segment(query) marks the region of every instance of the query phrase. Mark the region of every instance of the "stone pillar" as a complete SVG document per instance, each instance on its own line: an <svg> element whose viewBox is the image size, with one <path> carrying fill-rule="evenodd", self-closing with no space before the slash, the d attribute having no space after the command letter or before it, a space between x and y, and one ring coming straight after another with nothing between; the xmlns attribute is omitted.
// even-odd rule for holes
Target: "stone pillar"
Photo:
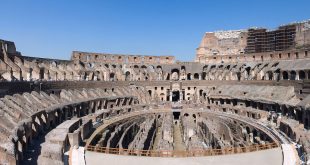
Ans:
<svg viewBox="0 0 310 165"><path fill-rule="evenodd" d="M179 90L180 94L180 99L178 100L182 101L183 100L183 96L182 85L182 81L180 81L180 86Z"/></svg>

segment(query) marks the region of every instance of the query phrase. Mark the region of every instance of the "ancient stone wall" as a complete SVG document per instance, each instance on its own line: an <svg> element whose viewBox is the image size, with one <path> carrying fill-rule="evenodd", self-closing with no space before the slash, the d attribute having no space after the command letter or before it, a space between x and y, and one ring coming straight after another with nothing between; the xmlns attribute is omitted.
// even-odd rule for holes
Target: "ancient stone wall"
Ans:
<svg viewBox="0 0 310 165"><path fill-rule="evenodd" d="M260 53L271 54L286 54L285 51L294 50L298 52L300 50L309 49L310 43L309 38L310 32L309 27L310 21L305 21L303 22L290 24L281 26L275 30L269 30L262 28L251 28L247 30L225 31L214 32L214 33L209 32L205 33L201 42L197 50L195 61L204 63L205 61L210 62L210 58L215 58L219 56L223 56L232 57L236 56L238 57L247 56L251 57L252 53L258 54ZM272 53L265 53L270 52Z"/></svg>
<svg viewBox="0 0 310 165"><path fill-rule="evenodd" d="M114 54L100 53L95 53L85 52L73 51L71 58L71 60L76 61L81 61L87 63L102 63L123 64L142 64L140 65L147 64L171 64L175 63L175 57L173 56L155 56L135 55Z"/></svg>

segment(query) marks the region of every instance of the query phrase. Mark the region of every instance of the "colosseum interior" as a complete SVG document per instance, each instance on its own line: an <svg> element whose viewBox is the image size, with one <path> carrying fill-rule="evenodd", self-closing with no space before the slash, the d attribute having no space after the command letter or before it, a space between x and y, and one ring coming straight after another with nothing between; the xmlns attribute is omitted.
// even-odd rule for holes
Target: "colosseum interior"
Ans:
<svg viewBox="0 0 310 165"><path fill-rule="evenodd" d="M310 20L281 26L276 29L252 28L245 30L206 32L198 46L195 62L181 62L176 60L174 56L161 56L129 55L73 51L70 60L48 59L24 56L16 50L15 42L0 40L0 149L0 164L18 165L27 164L58 165L73 164L182 164L292 164L309 163L310 153Z"/></svg>

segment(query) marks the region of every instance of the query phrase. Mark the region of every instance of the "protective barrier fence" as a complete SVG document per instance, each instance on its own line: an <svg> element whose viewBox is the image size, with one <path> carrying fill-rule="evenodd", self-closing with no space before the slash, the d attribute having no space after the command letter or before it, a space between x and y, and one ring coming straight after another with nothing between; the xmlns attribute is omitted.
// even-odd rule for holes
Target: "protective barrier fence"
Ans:
<svg viewBox="0 0 310 165"><path fill-rule="evenodd" d="M169 150L134 150L118 148L114 148L100 147L92 146L90 145L86 147L86 150L89 151L104 153L109 154L126 155L135 156L139 156L160 157L192 157L205 156L224 155L240 153L244 153L257 151L275 148L279 147L279 144L274 142L275 143L269 143L261 145L252 145L244 147L230 147L219 149L196 150L183 151Z"/></svg>

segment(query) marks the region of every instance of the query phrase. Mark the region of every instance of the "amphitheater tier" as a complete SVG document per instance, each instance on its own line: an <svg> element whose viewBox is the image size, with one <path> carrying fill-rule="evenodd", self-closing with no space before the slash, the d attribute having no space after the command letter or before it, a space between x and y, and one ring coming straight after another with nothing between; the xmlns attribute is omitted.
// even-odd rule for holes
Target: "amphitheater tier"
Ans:
<svg viewBox="0 0 310 165"><path fill-rule="evenodd" d="M129 160L133 162L148 162L152 164L166 162L173 164L187 164L204 162L242 164L254 159L256 164L272 164L291 164L310 161L310 91L309 20L304 22L285 25L275 30L256 28L243 30L206 33L197 51L196 62L179 62L174 56L132 55L73 51L70 60L49 59L25 56L16 49L15 42L0 40L0 164L96 164L94 160L110 162L117 161L122 164ZM255 42L261 39L267 41L262 44ZM279 42L281 37L287 41Z"/></svg>

